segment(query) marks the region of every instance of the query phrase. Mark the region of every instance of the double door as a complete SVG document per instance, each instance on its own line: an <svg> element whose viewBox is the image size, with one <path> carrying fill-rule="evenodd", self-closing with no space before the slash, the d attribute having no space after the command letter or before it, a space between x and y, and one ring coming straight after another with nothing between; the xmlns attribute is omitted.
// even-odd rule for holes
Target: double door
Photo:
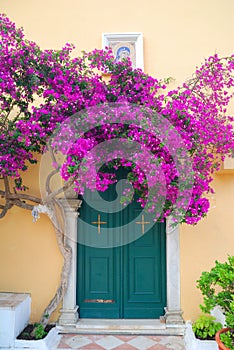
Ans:
<svg viewBox="0 0 234 350"><path fill-rule="evenodd" d="M161 223L150 224L150 218L145 214L141 214L142 210L136 198L126 207L119 207L118 192L122 191L113 184L104 192L100 192L100 197L94 196L91 191L86 193L80 212L78 223L78 233L80 237L77 249L78 258L77 275L77 303L79 307L79 314L81 318L158 318L163 315L166 302L165 233L165 225ZM126 178L126 170L120 168L117 174L118 180ZM112 203L117 203L114 211Z"/></svg>

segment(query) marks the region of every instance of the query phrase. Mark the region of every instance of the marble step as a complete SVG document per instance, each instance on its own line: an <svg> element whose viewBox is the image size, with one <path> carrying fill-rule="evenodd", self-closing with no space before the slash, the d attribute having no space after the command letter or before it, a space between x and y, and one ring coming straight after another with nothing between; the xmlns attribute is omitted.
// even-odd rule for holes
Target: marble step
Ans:
<svg viewBox="0 0 234 350"><path fill-rule="evenodd" d="M185 327L184 325L167 325L163 322L159 320L139 319L80 319L75 326L58 326L59 331L62 333L92 334L124 334L159 335L184 335Z"/></svg>

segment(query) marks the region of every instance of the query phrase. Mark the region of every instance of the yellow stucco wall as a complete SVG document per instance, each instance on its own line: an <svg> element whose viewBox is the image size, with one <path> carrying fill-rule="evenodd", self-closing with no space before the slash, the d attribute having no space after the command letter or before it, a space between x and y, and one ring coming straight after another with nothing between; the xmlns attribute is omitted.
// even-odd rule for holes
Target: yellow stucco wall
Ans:
<svg viewBox="0 0 234 350"><path fill-rule="evenodd" d="M42 314L44 309L55 294L59 282L63 259L57 245L55 233L52 225L48 217L44 214L40 214L40 218L37 222L33 223L31 212L25 210L14 206L0 222L0 291L13 292L25 292L31 294L32 300L31 321L37 321ZM35 196L40 196L39 185L39 176L40 160L37 166L30 166L30 171L24 174L24 184L30 186L30 193ZM57 311L52 318L57 319Z"/></svg>
<svg viewBox="0 0 234 350"><path fill-rule="evenodd" d="M233 255L234 249L234 227L233 223L234 201L234 174L225 175L225 174L216 175L213 183L216 192L211 199L211 208L208 216L197 225L192 227L183 224L181 231L181 279L182 301L182 307L185 319L194 319L200 312L198 305L202 301L200 291L195 288L195 282L199 277L202 271L208 270L213 266L215 260L225 261L229 253Z"/></svg>
<svg viewBox="0 0 234 350"><path fill-rule="evenodd" d="M62 0L20 0L0 1L0 10L8 15L19 26L23 26L28 38L37 42L43 48L60 48L67 42L73 42L77 47L76 53L101 47L101 36L103 32L142 32L144 36L144 53L145 71L156 77L174 77L176 86L190 76L196 67L204 58L216 52L221 55L228 55L234 52L233 40L234 26L233 16L234 12L234 0L219 0L170 0L130 0L111 3L107 0L92 1ZM48 301L56 289L62 264L62 259L57 247L53 230L47 219L43 217L34 225L29 214L15 207L0 224L0 290L29 291L33 296L32 320L37 319ZM234 174L221 174L216 176L214 185L216 192L212 201L212 208L207 218L194 227L181 226L181 284L182 290L181 299L185 319L194 319L199 313L200 292L196 290L195 282L202 271L210 268L216 259L226 260L227 254L233 253L234 241L232 216L234 209ZM29 177L36 182L38 177Z"/></svg>

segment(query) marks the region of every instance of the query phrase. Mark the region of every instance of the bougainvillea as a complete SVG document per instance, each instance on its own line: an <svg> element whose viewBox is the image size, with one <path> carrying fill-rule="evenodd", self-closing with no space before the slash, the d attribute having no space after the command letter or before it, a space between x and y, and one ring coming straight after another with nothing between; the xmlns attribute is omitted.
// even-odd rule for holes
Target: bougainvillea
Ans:
<svg viewBox="0 0 234 350"><path fill-rule="evenodd" d="M94 146L107 140L122 138L139 143L142 147L136 151L135 158L142 158L144 146L153 154L164 174L167 188L163 210L156 218L162 220L172 213L179 197L178 184L179 171L166 143L162 141L162 135L157 135L157 128L152 129L152 122L156 114L168 121L181 138L192 165L189 203L184 207L180 204L180 214L175 220L193 225L206 215L210 204L206 196L211 191L212 173L219 168L225 156L231 154L234 145L233 136L232 118L225 113L232 95L234 62L234 56L221 58L216 55L209 57L200 68L197 68L193 78L173 91L164 92L166 84L132 67L129 59L117 63L110 50L95 50L90 53L84 53L80 58L71 58L72 46L67 44L61 51L48 50L42 51L36 44L25 39L21 29L16 29L14 24L5 16L0 16L1 39L0 70L1 109L0 124L1 131L0 140L0 174L3 179L13 178L15 182L15 194L25 189L22 179L22 171L26 171L29 163L36 163L35 154L43 152L50 137L55 133L59 126L63 123L63 133L66 119L81 111L78 118L80 130L85 115L86 126L96 122L90 110L97 106L107 106L110 115L110 104L125 106L125 111L121 108L120 114L128 113L128 123L124 123L124 117L118 116L119 122L115 122L113 115L111 121L103 117L98 127L89 130L83 135L73 128L72 144L65 151L66 159L60 170L62 178L67 181L71 179L75 181L77 191L83 192L85 178L86 186L105 190L115 179L108 174L93 173L86 167L83 177L79 175L80 165L87 154ZM153 185L147 183L143 168L117 153L110 163L116 167L130 165L132 169L130 176L132 185L139 194L142 206L146 205L150 186L156 186L160 181L151 163L151 178ZM159 193L155 193L147 203L149 211L153 211ZM135 125L136 109L130 113L129 105L137 106L139 124ZM61 137L55 148L62 150L66 140ZM124 201L132 199L125 192ZM2 205L3 215L7 209Z"/></svg>
<svg viewBox="0 0 234 350"><path fill-rule="evenodd" d="M211 191L212 174L219 169L225 156L232 155L234 147L232 117L227 115L227 107L230 101L234 84L234 55L220 59L217 55L209 57L200 68L196 69L194 76L180 87L169 92L168 80L158 80L133 67L129 59L117 63L110 50L95 50L89 53L83 53L79 58L72 58L73 46L68 44L61 50L42 50L33 42L26 40L22 30L17 28L6 16L0 15L0 106L0 170L1 188L0 219L14 205L31 210L37 205L43 203L54 225L58 243L64 258L64 264L61 274L61 281L55 296L44 312L41 320L42 324L46 324L49 318L44 315L49 315L55 310L65 293L71 258L71 251L63 240L64 230L56 215L59 203L55 196L65 190L73 183L77 192L82 194L86 186L93 190L105 191L108 185L116 181L115 174L102 169L103 163L117 170L121 165L130 169L128 179L137 195L142 207L154 216L155 221L171 216L176 223L183 222L194 224L207 214L209 207L209 202L206 196ZM29 170L29 165L37 163L38 156L49 150L52 160L53 168L45 182L46 190L43 199L32 196L23 181L23 173ZM58 173L66 183L62 188L52 192L50 185L51 178ZM132 200L132 191L127 188L120 198L125 205ZM57 155L61 153L66 157L60 164Z"/></svg>

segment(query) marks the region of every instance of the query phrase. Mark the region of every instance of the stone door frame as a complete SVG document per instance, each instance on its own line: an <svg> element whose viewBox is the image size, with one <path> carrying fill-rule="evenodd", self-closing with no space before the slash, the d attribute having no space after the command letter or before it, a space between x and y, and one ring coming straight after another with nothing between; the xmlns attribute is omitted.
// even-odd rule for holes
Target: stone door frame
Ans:
<svg viewBox="0 0 234 350"><path fill-rule="evenodd" d="M65 213L65 230L66 244L72 249L72 261L67 290L64 296L62 309L60 310L61 314L58 325L66 327L75 326L79 322L78 311L79 306L76 303L77 271L77 239L78 233L77 224L79 215L78 210L80 208L82 201L77 199L72 198L70 199L60 199L62 205ZM184 322L182 317L182 313L180 302L180 251L179 230L178 226L173 228L171 225L171 220L167 218L166 225L166 260L167 282L167 305L165 309L165 314L164 316L167 327L175 327L176 325L181 326Z"/></svg>

